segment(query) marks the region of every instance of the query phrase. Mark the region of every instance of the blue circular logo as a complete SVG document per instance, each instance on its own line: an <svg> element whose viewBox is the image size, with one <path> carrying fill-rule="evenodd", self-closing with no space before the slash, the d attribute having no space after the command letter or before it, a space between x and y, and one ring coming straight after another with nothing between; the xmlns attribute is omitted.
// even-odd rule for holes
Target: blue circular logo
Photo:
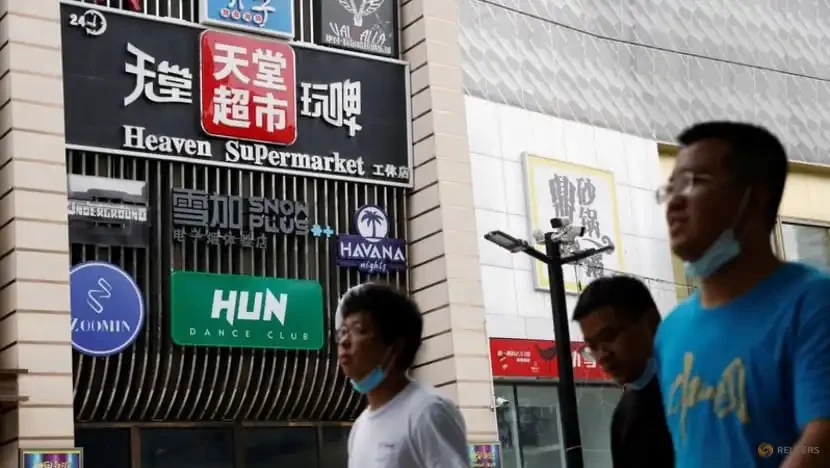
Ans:
<svg viewBox="0 0 830 468"><path fill-rule="evenodd" d="M132 344L142 329L145 312L143 298L140 290L133 278L119 267L103 262L87 262L74 266L70 272L71 317L72 343L74 349L86 355L98 357L103 357L117 354Z"/></svg>

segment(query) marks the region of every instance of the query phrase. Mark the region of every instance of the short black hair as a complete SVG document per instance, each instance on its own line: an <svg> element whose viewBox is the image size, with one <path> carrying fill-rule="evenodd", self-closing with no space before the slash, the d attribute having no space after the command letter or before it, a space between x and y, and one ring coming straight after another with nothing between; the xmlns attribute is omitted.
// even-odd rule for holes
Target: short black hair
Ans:
<svg viewBox="0 0 830 468"><path fill-rule="evenodd" d="M403 345L396 363L400 369L406 370L412 367L421 344L423 328L423 317L417 304L407 295L390 285L377 282L370 282L351 289L342 298L338 308L342 320L356 313L364 313L369 316L377 332L386 345L391 345L398 341L402 341Z"/></svg>
<svg viewBox="0 0 830 468"><path fill-rule="evenodd" d="M582 292L574 309L573 320L581 320L600 308L609 307L613 309L615 313L631 321L635 321L641 318L650 310L657 311L657 306L647 286L640 280L631 276L617 275L618 276L602 277L591 282Z"/></svg>
<svg viewBox="0 0 830 468"><path fill-rule="evenodd" d="M682 145L688 146L705 139L716 139L728 143L731 148L728 168L741 184L749 185L764 185L769 191L770 197L765 216L765 221L770 231L775 225L788 173L788 161L786 151L780 140L764 127L747 123L727 121L711 121L696 124L684 130L677 138Z"/></svg>

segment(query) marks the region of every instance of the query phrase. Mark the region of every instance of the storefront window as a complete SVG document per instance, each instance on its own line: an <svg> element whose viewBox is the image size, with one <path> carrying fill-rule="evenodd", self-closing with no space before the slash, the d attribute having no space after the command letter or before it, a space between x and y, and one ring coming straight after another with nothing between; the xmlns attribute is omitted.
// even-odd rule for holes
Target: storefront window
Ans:
<svg viewBox="0 0 830 468"><path fill-rule="evenodd" d="M616 387L592 387L587 386L577 388L577 399L585 466L592 467L612 467L610 448L610 429L613 412L621 396L621 389Z"/></svg>
<svg viewBox="0 0 830 468"><path fill-rule="evenodd" d="M315 428L286 428L279 428L245 429L243 434L245 463L245 468L270 468L280 466L286 467L301 466L308 466L313 467L318 465L318 454L316 432Z"/></svg>
<svg viewBox="0 0 830 468"><path fill-rule="evenodd" d="M781 223L781 229L782 243L786 259L805 263L826 270L830 270L830 228L827 227L788 223Z"/></svg>
<svg viewBox="0 0 830 468"><path fill-rule="evenodd" d="M555 468L565 466L559 418L559 407L556 387L552 385L522 385L498 384L494 386L496 400L499 437L503 455L504 468ZM585 465L594 468L611 468L610 441L610 430L612 414L621 394L621 389L607 386L579 386L576 391Z"/></svg>
<svg viewBox="0 0 830 468"><path fill-rule="evenodd" d="M233 433L231 429L141 429L141 468L234 468L233 447ZM128 465L109 465L113 466L130 466Z"/></svg>
<svg viewBox="0 0 830 468"><path fill-rule="evenodd" d="M558 401L555 387L550 386L522 385L517 387L519 437L523 462L523 468L554 468L562 466L561 438L559 428Z"/></svg>
<svg viewBox="0 0 830 468"><path fill-rule="evenodd" d="M322 434L321 468L346 468L347 464L347 444L350 427L322 427Z"/></svg>
<svg viewBox="0 0 830 468"><path fill-rule="evenodd" d="M499 441L502 448L502 455L504 468L517 468L521 467L521 462L519 450L520 445L519 442L518 429L516 417L516 408L515 387L511 385L495 385L494 388L496 400L497 421L499 437Z"/></svg>
<svg viewBox="0 0 830 468"><path fill-rule="evenodd" d="M84 448L84 468L90 468L131 467L130 436L130 430L126 428L122 429L111 429L76 429L75 434L76 446Z"/></svg>

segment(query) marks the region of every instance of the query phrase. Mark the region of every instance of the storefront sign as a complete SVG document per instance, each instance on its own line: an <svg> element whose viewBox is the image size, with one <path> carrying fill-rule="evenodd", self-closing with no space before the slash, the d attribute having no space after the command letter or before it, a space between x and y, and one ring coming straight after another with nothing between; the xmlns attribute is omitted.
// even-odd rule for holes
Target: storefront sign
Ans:
<svg viewBox="0 0 830 468"><path fill-rule="evenodd" d="M322 286L314 281L176 271L171 275L171 327L172 339L176 344L184 346L237 347L305 350L318 350L322 348L324 337Z"/></svg>
<svg viewBox="0 0 830 468"><path fill-rule="evenodd" d="M91 356L102 357L118 354L133 343L138 336L144 323L145 311L143 297L139 287L130 275L115 265L95 261L78 264L70 270L71 324L72 346L80 353Z"/></svg>
<svg viewBox="0 0 830 468"><path fill-rule="evenodd" d="M314 237L331 237L335 232L327 225L310 224L308 206L303 202L292 200L282 200L259 197L246 197L211 193L195 190L174 188L171 196L173 235L176 242L183 242L188 238L204 242L208 245L237 245L250 248L266 248L274 236L279 235L305 236L310 233Z"/></svg>
<svg viewBox="0 0 830 468"><path fill-rule="evenodd" d="M389 56L396 56L398 52L397 47L397 0L316 0L315 11L317 18L317 36L316 41L322 44L374 54Z"/></svg>
<svg viewBox="0 0 830 468"><path fill-rule="evenodd" d="M69 174L68 179L68 214L70 242L94 245L136 247L147 246L149 231L146 182Z"/></svg>
<svg viewBox="0 0 830 468"><path fill-rule="evenodd" d="M83 448L77 448L73 449L20 449L20 468L83 468Z"/></svg>
<svg viewBox="0 0 830 468"><path fill-rule="evenodd" d="M559 373L555 342L544 340L510 339L501 338L490 338L490 350L492 373L494 377L511 378L559 378ZM598 365L595 361L586 359L579 351L585 345L582 343L572 343L572 351L571 355L575 379L586 381L606 381L611 380Z"/></svg>
<svg viewBox="0 0 830 468"><path fill-rule="evenodd" d="M470 454L471 468L501 468L502 466L501 453L499 444L472 444L469 446L470 450Z"/></svg>
<svg viewBox="0 0 830 468"><path fill-rule="evenodd" d="M70 24L70 15L82 15L88 9L62 4L66 133L67 148L152 158L406 187L411 187L411 156L407 65L380 61L258 38L198 28L99 10L107 22L106 32L92 37L83 28Z"/></svg>
<svg viewBox="0 0 830 468"><path fill-rule="evenodd" d="M259 34L266 34L290 39L294 38L294 0L200 0L200 23L242 30Z"/></svg>
<svg viewBox="0 0 830 468"><path fill-rule="evenodd" d="M373 205L365 205L358 210L354 217L354 228L359 233L355 235L349 234L337 236L337 251L336 262L339 267L357 268L362 272L372 274L385 273L389 270L402 270L406 268L406 244L404 240L387 238L390 226L389 220L386 214L380 207Z"/></svg>
<svg viewBox="0 0 830 468"><path fill-rule="evenodd" d="M204 31L201 36L201 117L202 127L207 134L224 138L248 140L281 145L292 145L297 139L297 122L295 88L295 52L288 44L213 31Z"/></svg>
<svg viewBox="0 0 830 468"><path fill-rule="evenodd" d="M578 240L580 248L597 248L613 243L615 249L613 253L597 255L584 260L576 267L570 266L562 267L567 292L576 293L590 281L603 275L603 270L624 271L621 239L618 216L615 181L612 172L533 155L525 154L525 177L528 204L530 211L530 233L537 230L550 231L550 218L568 218L572 223L585 227L585 235ZM535 262L535 287L544 291L550 288L546 265L540 262Z"/></svg>

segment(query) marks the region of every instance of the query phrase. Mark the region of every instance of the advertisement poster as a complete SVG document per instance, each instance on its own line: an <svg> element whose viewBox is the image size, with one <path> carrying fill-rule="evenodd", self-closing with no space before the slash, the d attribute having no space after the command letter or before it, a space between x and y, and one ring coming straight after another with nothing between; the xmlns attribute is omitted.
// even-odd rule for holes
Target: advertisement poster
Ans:
<svg viewBox="0 0 830 468"><path fill-rule="evenodd" d="M556 342L548 340L540 340L497 338L490 338L490 346L492 373L494 377L509 378L539 378L554 379L559 377ZM595 361L587 359L578 351L585 345L579 342L573 342L571 355L575 381L609 381L610 379Z"/></svg>
<svg viewBox="0 0 830 468"><path fill-rule="evenodd" d="M584 235L577 240L579 249L598 248L614 243L615 251L609 254L596 255L582 261L579 276L574 266L563 267L563 271L566 293L577 293L592 280L604 275L604 270L624 271L620 229L618 216L615 181L612 172L525 153L524 157L525 179L530 224L529 233L539 230L543 232L551 231L550 218L568 218L573 225L584 226ZM540 262L535 262L535 287L540 290L549 290L549 280L546 266Z"/></svg>
<svg viewBox="0 0 830 468"><path fill-rule="evenodd" d="M21 449L20 454L20 468L83 468L83 449L77 448L75 449Z"/></svg>

